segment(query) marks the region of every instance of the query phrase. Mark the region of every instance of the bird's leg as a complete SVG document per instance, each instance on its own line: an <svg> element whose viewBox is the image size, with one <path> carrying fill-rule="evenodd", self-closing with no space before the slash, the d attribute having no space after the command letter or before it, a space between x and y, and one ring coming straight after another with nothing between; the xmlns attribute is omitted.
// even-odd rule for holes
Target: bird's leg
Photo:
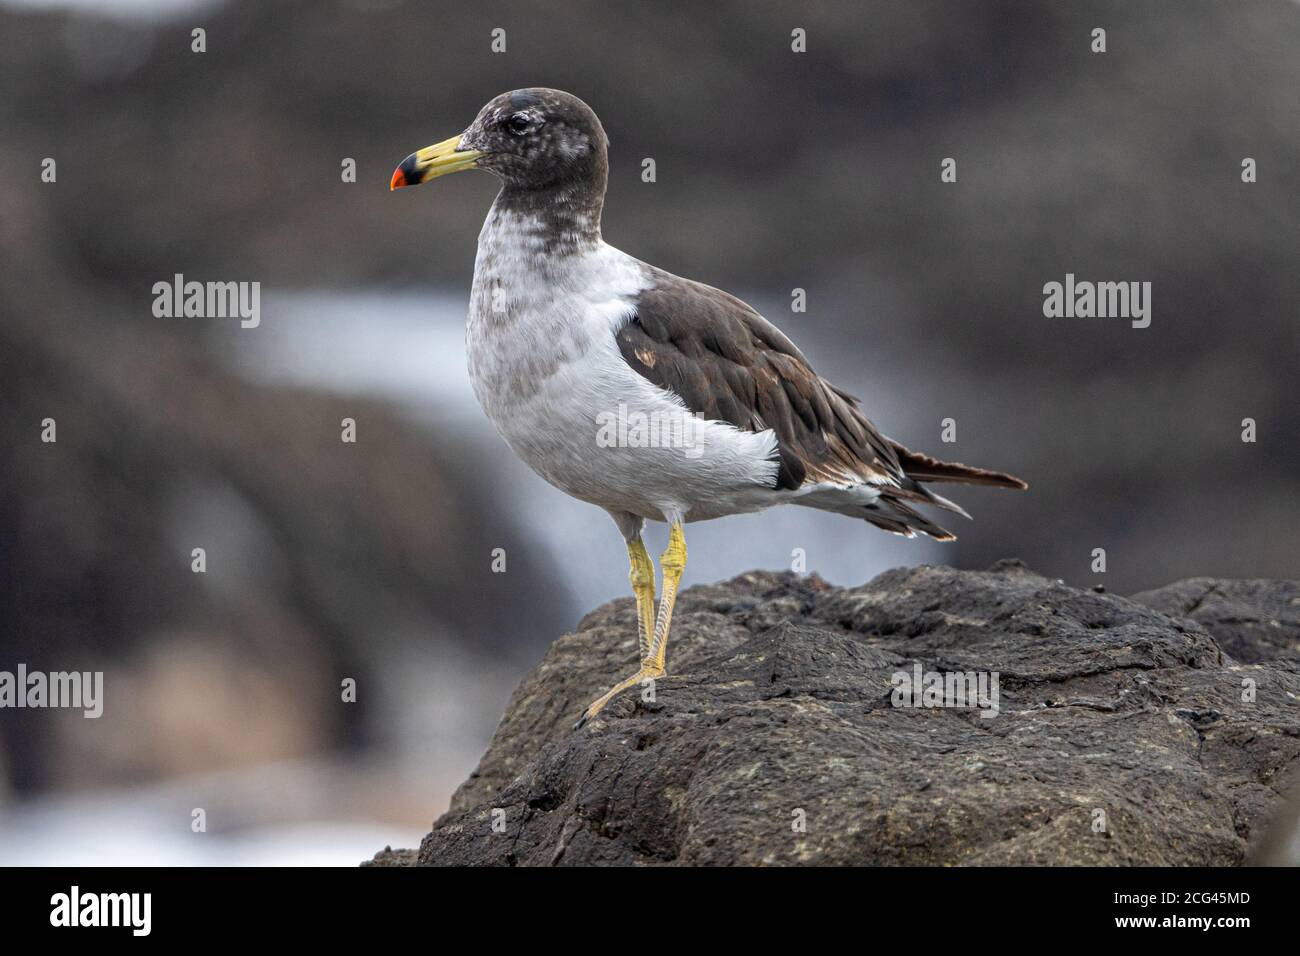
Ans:
<svg viewBox="0 0 1300 956"><path fill-rule="evenodd" d="M660 559L663 578L663 585L650 653L648 663L662 674L664 670L667 643L678 586L686 564L687 551L681 524L672 523L668 547Z"/></svg>
<svg viewBox="0 0 1300 956"><path fill-rule="evenodd" d="M662 669L654 670L644 660L639 670L634 674L616 684L598 699L590 704L576 724L574 729L580 728L589 720L595 717L612 699L625 690L644 681L655 679L664 675Z"/></svg>
<svg viewBox="0 0 1300 956"><path fill-rule="evenodd" d="M630 565L629 578L636 598L640 656L643 661L650 657L654 636L655 614L655 572L653 563L640 536L627 542Z"/></svg>
<svg viewBox="0 0 1300 956"><path fill-rule="evenodd" d="M590 705L576 724L579 728L596 715L619 693L646 680L652 680L663 676L667 638L678 585L686 563L686 547L680 523L674 523L671 528L668 548L661 557L660 564L663 571L663 592L648 647L643 645L641 665L637 672L617 684ZM637 558L632 556L633 570L630 576L636 589ZM653 603L653 567L651 565L649 598L652 609ZM640 618L642 592L638 590L638 613ZM629 554L633 553L633 545L629 543ZM649 607L644 620L649 621ZM646 554L642 544L641 553Z"/></svg>

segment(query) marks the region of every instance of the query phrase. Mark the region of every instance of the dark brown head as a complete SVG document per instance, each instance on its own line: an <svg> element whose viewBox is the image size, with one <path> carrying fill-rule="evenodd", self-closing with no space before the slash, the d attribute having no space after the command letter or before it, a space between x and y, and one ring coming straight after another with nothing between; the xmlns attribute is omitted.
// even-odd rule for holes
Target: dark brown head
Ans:
<svg viewBox="0 0 1300 956"><path fill-rule="evenodd" d="M391 189L419 184L442 175L474 167L485 169L500 178L508 191L562 190L580 192L594 191L603 197L607 174L607 139L597 116L584 102L571 94L547 88L527 88L499 95L482 108L475 120L461 134L407 156L392 176Z"/></svg>

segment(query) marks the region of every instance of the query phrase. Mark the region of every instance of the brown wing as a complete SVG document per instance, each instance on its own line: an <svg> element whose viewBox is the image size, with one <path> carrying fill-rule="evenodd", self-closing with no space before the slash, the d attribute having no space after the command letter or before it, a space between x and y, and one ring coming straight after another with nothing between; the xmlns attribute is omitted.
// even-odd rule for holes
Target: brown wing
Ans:
<svg viewBox="0 0 1300 956"><path fill-rule="evenodd" d="M678 395L691 411L756 433L771 428L776 434L779 469L775 488L794 489L809 481L895 483L906 479L893 444L878 432L849 395L817 376L799 350L783 333L741 300L714 288L652 269L657 285L638 296L635 316L616 336L621 353L632 368L648 380Z"/></svg>
<svg viewBox="0 0 1300 956"><path fill-rule="evenodd" d="M918 481L939 482L952 482L1000 487L1024 491L1029 487L1024 480L1006 473L935 459L923 453L913 451L890 439L890 442L907 476Z"/></svg>

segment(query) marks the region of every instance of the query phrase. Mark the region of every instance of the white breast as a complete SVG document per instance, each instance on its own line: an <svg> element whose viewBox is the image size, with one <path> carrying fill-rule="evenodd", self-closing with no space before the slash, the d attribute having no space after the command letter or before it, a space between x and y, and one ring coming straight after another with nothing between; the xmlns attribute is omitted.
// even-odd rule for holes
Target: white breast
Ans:
<svg viewBox="0 0 1300 956"><path fill-rule="evenodd" d="M634 314L636 295L651 282L642 263L599 240L580 245L565 256L548 255L541 224L493 209L480 237L467 332L468 371L480 404L513 450L539 474L572 496L617 511L626 511L653 519L694 519L763 508L780 500L771 490L777 466L773 460L775 437L770 431L757 434L693 417L677 397L640 376L622 359L614 335Z"/></svg>

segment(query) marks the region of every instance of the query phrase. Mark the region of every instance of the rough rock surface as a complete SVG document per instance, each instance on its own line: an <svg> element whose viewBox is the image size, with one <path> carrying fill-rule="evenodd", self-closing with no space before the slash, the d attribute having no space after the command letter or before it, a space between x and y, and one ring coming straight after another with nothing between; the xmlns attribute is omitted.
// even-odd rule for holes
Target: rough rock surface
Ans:
<svg viewBox="0 0 1300 956"><path fill-rule="evenodd" d="M1242 663L1252 663L1286 657L1300 662L1300 582L1269 580L1220 580L1208 578L1193 578L1134 595L1132 599L1167 615L1189 618L1205 627L1226 653Z"/></svg>
<svg viewBox="0 0 1300 956"><path fill-rule="evenodd" d="M1294 658L1297 587L1294 582L1185 582L1132 599L1072 588L1007 560L982 573L927 567L889 571L861 587L841 589L790 574L756 573L683 592L674 626L668 677L658 680L653 702L628 691L586 728L571 729L582 706L631 668L636 654L631 600L614 601L589 615L575 633L562 637L518 688L483 760L418 850L380 853L375 864L1007 864L1232 865L1246 861L1300 761L1300 666ZM891 677L918 664L926 671L997 671L999 713L986 718L973 708L895 706Z"/></svg>

